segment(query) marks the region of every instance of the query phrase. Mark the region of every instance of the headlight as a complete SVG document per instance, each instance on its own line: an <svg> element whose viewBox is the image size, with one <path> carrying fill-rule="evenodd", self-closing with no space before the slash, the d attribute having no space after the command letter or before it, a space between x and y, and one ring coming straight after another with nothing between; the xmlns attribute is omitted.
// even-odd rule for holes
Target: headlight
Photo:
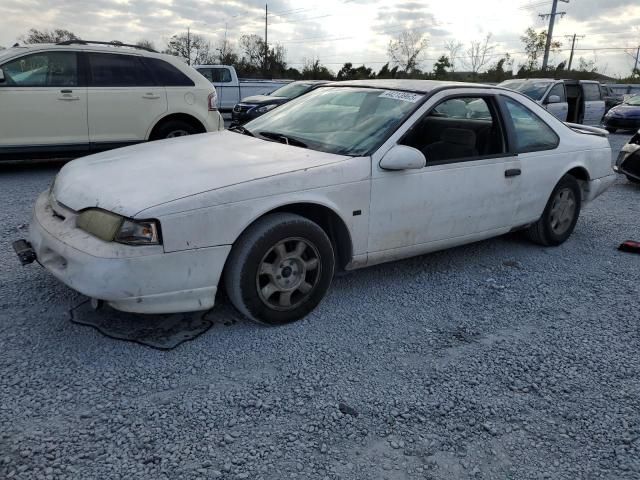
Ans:
<svg viewBox="0 0 640 480"><path fill-rule="evenodd" d="M269 105L268 105L257 108L257 110L255 110L259 113L265 113L269 111L278 106L279 105L273 104Z"/></svg>
<svg viewBox="0 0 640 480"><path fill-rule="evenodd" d="M153 220L147 220L141 221L129 219L108 211L97 209L87 209L80 213L76 221L77 227L104 241L113 241L126 244L135 245L153 245L160 244L159 231L159 225L157 221Z"/></svg>
<svg viewBox="0 0 640 480"><path fill-rule="evenodd" d="M117 242L133 245L155 245L160 244L158 223L154 220L144 221L137 221L125 219L122 223L120 229L115 238L116 243Z"/></svg>

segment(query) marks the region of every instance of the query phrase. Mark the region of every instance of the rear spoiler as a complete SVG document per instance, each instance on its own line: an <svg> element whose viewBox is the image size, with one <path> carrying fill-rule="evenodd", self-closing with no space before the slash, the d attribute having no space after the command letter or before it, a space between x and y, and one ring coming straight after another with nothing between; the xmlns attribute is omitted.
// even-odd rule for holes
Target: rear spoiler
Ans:
<svg viewBox="0 0 640 480"><path fill-rule="evenodd" d="M596 127L589 126L585 125L566 122L563 123L576 132L586 134L595 135L603 137L607 137L608 133L606 130Z"/></svg>

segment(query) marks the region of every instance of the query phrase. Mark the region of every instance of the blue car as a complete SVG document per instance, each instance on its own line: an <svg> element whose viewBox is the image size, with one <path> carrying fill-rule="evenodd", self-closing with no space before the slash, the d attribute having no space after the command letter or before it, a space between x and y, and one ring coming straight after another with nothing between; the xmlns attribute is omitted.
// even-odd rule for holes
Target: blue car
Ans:
<svg viewBox="0 0 640 480"><path fill-rule="evenodd" d="M604 117L604 123L605 127L609 132L614 133L619 129L636 130L640 128L640 95L635 95L626 98L623 103L610 109Z"/></svg>

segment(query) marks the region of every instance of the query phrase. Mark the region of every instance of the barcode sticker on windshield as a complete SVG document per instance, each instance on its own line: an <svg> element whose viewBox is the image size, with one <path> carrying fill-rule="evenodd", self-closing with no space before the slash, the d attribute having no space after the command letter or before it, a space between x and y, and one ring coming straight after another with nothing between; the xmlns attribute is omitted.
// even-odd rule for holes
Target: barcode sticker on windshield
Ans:
<svg viewBox="0 0 640 480"><path fill-rule="evenodd" d="M380 98L387 98L404 101L412 103L415 103L419 101L423 98L423 95L418 94L409 92L399 91L386 91L379 95Z"/></svg>

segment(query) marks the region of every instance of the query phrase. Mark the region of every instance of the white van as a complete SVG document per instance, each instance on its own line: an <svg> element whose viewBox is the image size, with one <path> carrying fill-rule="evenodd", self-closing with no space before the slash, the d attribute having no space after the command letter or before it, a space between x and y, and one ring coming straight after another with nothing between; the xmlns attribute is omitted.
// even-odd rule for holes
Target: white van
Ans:
<svg viewBox="0 0 640 480"><path fill-rule="evenodd" d="M517 91L526 95L541 105L561 121L590 125L600 125L605 112L605 103L598 81L582 80L527 79L513 79L502 82L498 86Z"/></svg>
<svg viewBox="0 0 640 480"><path fill-rule="evenodd" d="M10 48L0 52L0 159L14 160L28 158L75 156L151 140L174 137L223 129L224 124L217 107L216 90L203 76L176 57L157 53L149 49L124 44L74 40L55 44L38 44Z"/></svg>

